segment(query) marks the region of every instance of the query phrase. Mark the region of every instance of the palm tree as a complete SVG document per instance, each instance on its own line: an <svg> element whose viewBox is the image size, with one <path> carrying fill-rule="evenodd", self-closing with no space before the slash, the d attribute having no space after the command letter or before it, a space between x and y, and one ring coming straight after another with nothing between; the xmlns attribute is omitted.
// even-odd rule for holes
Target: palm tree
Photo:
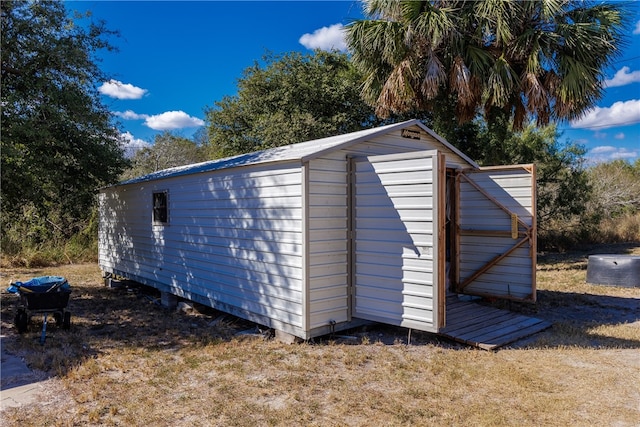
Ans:
<svg viewBox="0 0 640 427"><path fill-rule="evenodd" d="M504 0L465 1L443 0L422 1L410 0L364 0L367 19L355 21L347 27L347 40L354 62L366 75L362 93L366 101L376 107L376 114L382 117L412 110L433 110L435 105L453 97L455 104L455 115L461 123L471 120L481 111L488 119L493 114L507 115L513 122L514 129L521 130L530 118L535 118L538 125L545 125L552 121L577 119L603 95L603 72L619 54L623 39L625 12L621 3L589 5L587 1L539 0L524 1Z"/></svg>

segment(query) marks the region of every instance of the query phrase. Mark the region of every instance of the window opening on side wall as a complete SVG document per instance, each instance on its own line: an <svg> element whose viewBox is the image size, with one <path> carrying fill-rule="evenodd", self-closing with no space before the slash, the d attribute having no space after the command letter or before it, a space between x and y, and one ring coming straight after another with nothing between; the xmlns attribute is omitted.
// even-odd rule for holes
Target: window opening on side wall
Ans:
<svg viewBox="0 0 640 427"><path fill-rule="evenodd" d="M164 224L168 223L168 191L162 191L158 192L153 192L153 219L154 223L159 223Z"/></svg>

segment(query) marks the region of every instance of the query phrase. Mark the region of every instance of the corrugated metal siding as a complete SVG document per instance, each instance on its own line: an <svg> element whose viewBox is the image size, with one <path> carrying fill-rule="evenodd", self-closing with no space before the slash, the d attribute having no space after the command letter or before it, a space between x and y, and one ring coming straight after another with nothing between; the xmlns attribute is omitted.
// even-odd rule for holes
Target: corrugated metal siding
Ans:
<svg viewBox="0 0 640 427"><path fill-rule="evenodd" d="M434 222L437 193L434 189L435 152L424 152L399 155L369 157L366 161L356 161L355 208L355 298L354 317L430 331L436 331L437 292L435 255L437 251L436 226Z"/></svg>
<svg viewBox="0 0 640 427"><path fill-rule="evenodd" d="M463 179L460 187L459 226L464 230L474 230L474 235L461 235L459 252L461 283L492 258L506 252L518 241L511 238L511 216ZM529 299L532 293L532 252L536 251L528 243L517 249L485 273L480 276L465 288L465 293L510 297L521 299ZM522 169L518 171L497 169L492 171L471 173L470 178L493 198L514 213L529 227L533 226L535 205L535 178L529 171Z"/></svg>
<svg viewBox="0 0 640 427"><path fill-rule="evenodd" d="M136 185L122 186L104 190L100 197L99 264L104 271L125 272L138 280L144 279L151 284L167 285L172 293L189 297L197 295L205 299L236 307L248 314L270 319L282 329L299 332L302 325L302 223L301 174L299 162L287 165L265 165L151 181ZM165 225L152 225L152 192L168 190L169 208L169 223ZM281 323L291 326L282 328Z"/></svg>
<svg viewBox="0 0 640 427"><path fill-rule="evenodd" d="M347 156L365 156L437 149L447 153L447 163L463 167L476 166L472 162L438 139L417 121L403 123L255 153L162 171L105 189L100 194L101 212L99 262L104 271L128 275L132 278L187 297L200 296L200 300L222 303L234 314L251 313L252 320L307 338L327 332L327 325L350 320L348 288L349 264L347 227L348 219L348 194ZM407 314L416 296L431 298L432 293L426 292L420 281L432 282L432 270L409 256L401 261L406 270ZM169 226L151 226L151 193L155 190L169 190ZM420 133L420 140L402 137L402 128L409 128ZM423 225L413 224L416 233L428 234L431 230ZM377 224L383 233L395 234L384 221ZM431 210L426 210L422 218L431 222Z"/></svg>

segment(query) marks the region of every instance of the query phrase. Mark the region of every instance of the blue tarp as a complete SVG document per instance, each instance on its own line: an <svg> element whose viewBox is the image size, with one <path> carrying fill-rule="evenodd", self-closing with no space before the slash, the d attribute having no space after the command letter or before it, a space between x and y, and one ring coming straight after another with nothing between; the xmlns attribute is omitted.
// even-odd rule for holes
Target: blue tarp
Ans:
<svg viewBox="0 0 640 427"><path fill-rule="evenodd" d="M65 278L60 276L42 276L40 277L33 278L25 282L18 281L11 284L7 290L12 293L18 293L21 289L31 292L48 292L61 290L66 291L70 290L70 286Z"/></svg>

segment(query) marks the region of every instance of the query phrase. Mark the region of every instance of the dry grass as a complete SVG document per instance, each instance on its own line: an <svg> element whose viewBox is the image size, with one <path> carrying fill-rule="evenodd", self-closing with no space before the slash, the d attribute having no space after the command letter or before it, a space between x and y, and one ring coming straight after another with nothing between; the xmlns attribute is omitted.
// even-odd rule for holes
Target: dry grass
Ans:
<svg viewBox="0 0 640 427"><path fill-rule="evenodd" d="M536 306L511 303L510 308L554 321L554 328L496 352L485 352L447 342L429 334L412 332L411 345L406 345L407 331L400 328L380 327L350 331L348 337L334 337L296 345L286 345L260 335L235 335L252 325L201 307L196 313L169 312L154 303L155 294L148 290L105 289L95 265L80 265L41 270L2 270L3 282L47 274L64 275L75 289L69 307L74 317L70 332L51 328L45 346L38 344L38 319L34 319L31 331L7 343L9 351L23 356L31 366L54 376L41 403L2 411L2 425L98 425L219 426L308 425L330 426L411 425L513 425L532 426L603 425L638 426L640 418L640 290L584 284L587 252L541 257L538 275L539 302ZM2 333L12 336L13 295L2 294ZM640 254L640 246L629 246L625 250Z"/></svg>
<svg viewBox="0 0 640 427"><path fill-rule="evenodd" d="M607 242L617 241L620 242L632 242L640 240L640 211L631 214L627 214L619 216L615 218L608 218L600 222L598 226L597 236L592 236L594 241Z"/></svg>

